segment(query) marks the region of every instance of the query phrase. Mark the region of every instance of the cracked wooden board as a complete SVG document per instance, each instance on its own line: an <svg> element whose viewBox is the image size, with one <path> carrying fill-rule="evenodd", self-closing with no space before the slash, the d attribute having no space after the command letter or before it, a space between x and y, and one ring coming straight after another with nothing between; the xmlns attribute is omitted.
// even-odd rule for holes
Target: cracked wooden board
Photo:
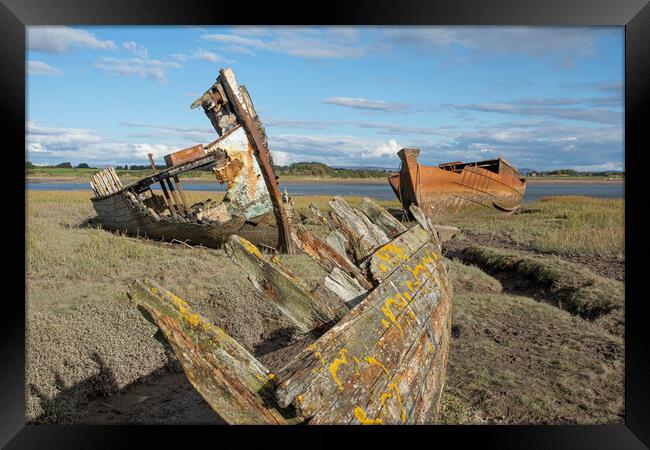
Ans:
<svg viewBox="0 0 650 450"><path fill-rule="evenodd" d="M356 307L290 364L279 372L280 381L277 397L281 405L294 404L303 415L311 418L309 423L417 423L435 420L437 406L432 409L421 405L423 396L420 390L421 383L426 383L426 377L437 374L437 381L432 381L435 391L444 381L444 363L448 344L450 299L446 270L439 251L433 243L427 241L415 254L396 269ZM434 370L429 370L438 361Z"/></svg>
<svg viewBox="0 0 650 450"><path fill-rule="evenodd" d="M226 244L225 249L234 262L246 272L253 286L261 292L273 303L304 332L316 332L341 317L348 310L342 303L339 310L335 309L316 296L311 294L307 286L274 259L266 260L258 249L250 242L236 235L232 235Z"/></svg>

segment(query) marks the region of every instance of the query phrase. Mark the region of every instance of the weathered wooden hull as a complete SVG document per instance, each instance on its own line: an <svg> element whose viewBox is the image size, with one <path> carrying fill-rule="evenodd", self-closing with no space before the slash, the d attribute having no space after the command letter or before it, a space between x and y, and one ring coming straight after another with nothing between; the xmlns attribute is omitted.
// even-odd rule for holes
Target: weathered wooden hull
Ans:
<svg viewBox="0 0 650 450"><path fill-rule="evenodd" d="M159 328L174 350L190 382L219 415L230 424L264 423L269 424L436 424L444 385L451 333L452 289L438 234L418 207L411 208L417 223L409 229L368 199L359 212L340 198L330 201L332 222L323 221L334 228L347 220L347 227L342 233L347 260L356 260L355 266L339 263L338 251L300 227L294 237L298 246L331 274L325 279L334 282L341 302L333 307L275 259L266 257L252 244L239 236L231 236L225 247L228 254L248 275L252 288L258 290L302 331L313 338L312 343L275 374L223 331L192 310L189 304L151 281L135 282L128 295ZM348 302L350 287L358 298ZM351 248L352 240L365 242Z"/></svg>
<svg viewBox="0 0 650 450"><path fill-rule="evenodd" d="M418 149L403 149L398 154L403 162L399 173L389 178L389 184L407 211L411 204L419 206L435 222L458 215L463 215L488 211L512 212L518 208L522 202L526 186L525 181L514 168L501 158L497 160L474 163L453 163L436 167L422 165L417 162Z"/></svg>
<svg viewBox="0 0 650 450"><path fill-rule="evenodd" d="M237 234L257 244L272 246L276 245L277 239L277 229L272 213L266 213L261 216L247 220L243 218L222 224L211 222L200 223L177 217L154 217L152 213L131 199L128 192L122 191L110 196L91 199L99 220L104 228L114 231L121 231L131 235L166 241L176 240L194 245L202 245L207 247L216 248L220 247L230 235Z"/></svg>

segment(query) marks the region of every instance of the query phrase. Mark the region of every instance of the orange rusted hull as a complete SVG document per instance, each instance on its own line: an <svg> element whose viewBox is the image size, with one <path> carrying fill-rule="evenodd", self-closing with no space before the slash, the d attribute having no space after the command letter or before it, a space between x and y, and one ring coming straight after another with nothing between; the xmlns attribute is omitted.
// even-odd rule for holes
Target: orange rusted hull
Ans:
<svg viewBox="0 0 650 450"><path fill-rule="evenodd" d="M467 163L457 162L442 164L436 167L422 165L417 162L419 149L403 149L398 152L402 163L401 172L389 178L389 183L398 198L407 210L412 203L418 206L434 221L456 215L487 211L512 212L520 206L525 192L526 184L525 180L503 157L495 160Z"/></svg>

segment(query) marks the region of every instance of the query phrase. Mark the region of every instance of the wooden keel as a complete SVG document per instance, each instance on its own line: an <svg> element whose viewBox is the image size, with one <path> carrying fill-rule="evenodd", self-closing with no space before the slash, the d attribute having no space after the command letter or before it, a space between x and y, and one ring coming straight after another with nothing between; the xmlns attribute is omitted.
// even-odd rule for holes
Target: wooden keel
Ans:
<svg viewBox="0 0 650 450"><path fill-rule="evenodd" d="M302 421L289 409L279 408L273 399L274 384L278 378L236 341L229 336L220 328L213 325L206 319L193 311L187 303L172 293L163 289L152 281L146 280L133 282L127 294L133 302L144 309L149 317L158 327L175 352L189 381L214 410L229 424L283 424Z"/></svg>

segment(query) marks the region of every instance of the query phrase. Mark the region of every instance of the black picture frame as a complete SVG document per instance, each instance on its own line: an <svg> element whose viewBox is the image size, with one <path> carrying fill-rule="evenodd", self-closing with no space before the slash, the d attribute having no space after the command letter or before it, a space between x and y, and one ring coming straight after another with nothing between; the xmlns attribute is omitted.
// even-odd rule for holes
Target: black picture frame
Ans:
<svg viewBox="0 0 650 450"><path fill-rule="evenodd" d="M6 236L22 236L25 223L16 212L25 207L25 196L20 193L20 183L24 181L17 149L25 146L25 25L160 25L177 24L199 25L214 24L285 25L300 24L323 25L490 25L625 26L625 232L626 283L625 378L625 425L583 426L458 426L366 428L324 427L298 427L293 429L273 427L233 427L93 426L25 425L25 304L19 301L21 291L25 294L25 254L15 242L16 252L5 254L4 282L11 284L16 295L4 295L0 327L0 445L12 448L128 447L144 437L151 445L156 441L192 447L205 439L215 445L224 445L224 437L237 438L241 446L251 439L269 439L265 445L291 441L311 445L314 433L323 433L323 439L341 441L349 436L334 438L332 433L363 434L364 439L374 437L384 441L388 433L397 435L400 442L419 442L435 446L445 441L454 446L470 441L482 446L503 448L643 448L650 445L650 357L645 345L648 340L647 312L642 274L645 250L642 232L642 184L645 170L641 159L648 146L648 127L643 121L650 108L650 6L647 0L459 0L434 3L414 0L334 1L323 3L279 4L275 2L248 4L212 0L172 1L120 0L107 1L87 0L46 1L42 0L0 0L0 75L2 94L0 109L5 127L2 138L3 156L10 159L13 169L1 172L5 185L3 194Z"/></svg>

